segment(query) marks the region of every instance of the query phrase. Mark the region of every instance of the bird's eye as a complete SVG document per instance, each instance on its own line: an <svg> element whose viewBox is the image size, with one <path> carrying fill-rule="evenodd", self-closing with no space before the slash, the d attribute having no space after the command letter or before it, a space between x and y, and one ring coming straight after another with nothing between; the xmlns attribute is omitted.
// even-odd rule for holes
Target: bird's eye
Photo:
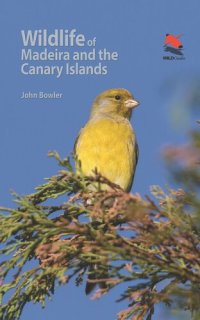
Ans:
<svg viewBox="0 0 200 320"><path fill-rule="evenodd" d="M116 100L120 100L121 98L121 96L120 95L116 95L115 98Z"/></svg>

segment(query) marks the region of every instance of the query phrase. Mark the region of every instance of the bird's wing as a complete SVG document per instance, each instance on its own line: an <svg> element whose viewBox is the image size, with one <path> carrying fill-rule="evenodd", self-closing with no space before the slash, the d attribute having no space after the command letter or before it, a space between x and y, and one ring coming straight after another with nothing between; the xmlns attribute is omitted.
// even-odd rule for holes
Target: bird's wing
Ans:
<svg viewBox="0 0 200 320"><path fill-rule="evenodd" d="M139 156L139 147L137 141L135 143L135 149L136 161L136 165L135 165L136 167L138 162Z"/></svg>
<svg viewBox="0 0 200 320"><path fill-rule="evenodd" d="M77 146L79 138L84 128L83 126L79 132L78 136L76 138L74 145L73 151L73 155L76 156L77 154L76 150L77 152Z"/></svg>
<svg viewBox="0 0 200 320"><path fill-rule="evenodd" d="M139 149L137 141L135 141L134 149L135 161L135 165L131 181L130 180L130 184L127 190L129 193L131 189L133 184L135 172L138 161L139 155ZM133 154L130 154L130 158L132 155Z"/></svg>
<svg viewBox="0 0 200 320"><path fill-rule="evenodd" d="M76 156L76 149L78 141L80 134L80 132L76 138L73 149L73 155Z"/></svg>

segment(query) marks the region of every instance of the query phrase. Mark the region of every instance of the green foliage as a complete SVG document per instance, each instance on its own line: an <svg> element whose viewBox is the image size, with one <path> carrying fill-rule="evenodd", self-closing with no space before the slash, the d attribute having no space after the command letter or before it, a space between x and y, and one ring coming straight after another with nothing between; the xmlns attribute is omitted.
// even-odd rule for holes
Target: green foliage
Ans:
<svg viewBox="0 0 200 320"><path fill-rule="evenodd" d="M0 240L2 244L0 252L2 259L0 271L1 284L0 291L1 306L0 311L0 319L5 320L19 319L25 305L29 302L40 303L44 306L47 297L51 298L57 286L66 284L74 277L77 286L83 283L83 274L88 273L88 282L98 286L92 298L99 298L116 286L122 283L127 283L127 288L121 295L118 301L127 300L128 309L121 311L118 315L118 320L135 319L133 320L152 319L155 305L162 302L169 306L191 311L191 317L195 320L200 318L200 308L199 304L200 288L200 210L199 188L200 172L199 166L200 134L196 132L192 136L192 140L189 146L167 149L166 156L175 177L182 187L176 190L170 189L166 192L157 186L151 187L152 197L147 196L144 200L139 195L128 194L96 172L94 176L88 177L79 176L74 172L69 159L61 160L56 152L49 154L55 157L63 168L57 175L49 178L45 184L36 188L36 193L22 197L15 195L16 208L0 208ZM109 185L109 191L101 191L101 184ZM59 198L66 194L66 202L61 202L58 206Z"/></svg>

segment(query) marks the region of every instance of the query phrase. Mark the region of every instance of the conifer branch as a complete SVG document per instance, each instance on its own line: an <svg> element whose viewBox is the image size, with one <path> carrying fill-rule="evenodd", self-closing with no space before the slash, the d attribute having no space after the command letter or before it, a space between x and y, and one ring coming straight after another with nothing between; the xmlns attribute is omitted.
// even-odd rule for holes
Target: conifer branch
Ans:
<svg viewBox="0 0 200 320"><path fill-rule="evenodd" d="M172 171L182 188L176 190L170 189L166 192L156 185L151 190L152 196L143 199L137 194L128 194L102 176L97 171L93 177L78 176L74 171L69 159L61 160L57 153L51 153L57 160L62 169L58 174L50 178L42 185L36 188L36 192L22 197L15 194L16 208L6 208L0 207L0 240L2 244L0 250L1 257L0 272L1 285L0 290L0 298L1 302L0 315L1 320L10 320L19 319L25 305L29 302L38 302L45 306L46 299L53 296L57 286L67 284L73 277L77 286L81 285L85 274L89 275L89 282L99 285L100 289L94 292L93 298L99 298L113 288L123 283L127 283L127 288L119 297L118 302L126 300L129 308L118 313L118 320L132 319L137 320L152 319L155 304L162 302L169 306L176 301L177 308L184 305L185 309L190 311L193 319L198 319L200 312L199 306L200 288L200 205L199 193L200 171L199 165L200 133L194 132L190 146L179 148L170 148L165 152ZM110 186L110 191L101 191L101 184L106 184ZM63 203L63 195L67 201ZM94 191L91 191L91 183Z"/></svg>

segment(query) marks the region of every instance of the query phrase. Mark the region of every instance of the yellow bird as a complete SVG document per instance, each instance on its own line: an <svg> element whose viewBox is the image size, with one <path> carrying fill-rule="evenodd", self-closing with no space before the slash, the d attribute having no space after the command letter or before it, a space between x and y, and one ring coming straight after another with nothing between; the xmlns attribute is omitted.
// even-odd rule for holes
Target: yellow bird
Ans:
<svg viewBox="0 0 200 320"><path fill-rule="evenodd" d="M135 134L130 122L133 108L137 107L139 104L128 90L119 88L121 89L110 89L97 96L92 106L89 120L81 130L76 140L74 150L76 158L76 169L81 171L86 176L94 174L95 169L111 181L119 186L126 191L130 191L132 185L138 158L138 147ZM104 187L105 189L109 187Z"/></svg>
<svg viewBox="0 0 200 320"><path fill-rule="evenodd" d="M128 90L124 89L110 89L97 96L92 106L90 117L84 128L82 128L75 143L74 151L76 158L76 168L78 172L80 171L86 176L94 174L94 170L96 169L104 176L119 186L126 191L130 191L133 181L135 171L138 159L138 146L136 140L135 133L129 121L131 117L132 111L139 104ZM96 284L89 281L91 279L95 279L95 276L89 275L85 291L88 295L94 288ZM91 265L88 270L94 270L96 266ZM105 287L105 283L103 282L98 285L101 287ZM101 189L106 189L108 188L105 184Z"/></svg>

